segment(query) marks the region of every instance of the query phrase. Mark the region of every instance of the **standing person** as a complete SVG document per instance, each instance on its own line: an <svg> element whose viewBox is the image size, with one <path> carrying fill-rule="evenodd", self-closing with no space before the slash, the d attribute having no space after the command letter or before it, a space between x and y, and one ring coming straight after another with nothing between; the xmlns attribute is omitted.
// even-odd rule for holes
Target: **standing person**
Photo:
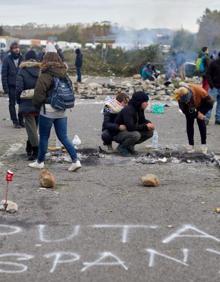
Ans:
<svg viewBox="0 0 220 282"><path fill-rule="evenodd" d="M44 61L43 60L43 58L46 53L46 48L42 48L42 50L38 53L37 60L40 62Z"/></svg>
<svg viewBox="0 0 220 282"><path fill-rule="evenodd" d="M67 91L69 94L69 90L73 91L71 82L67 74L67 70L65 65L62 61L58 54L54 52L48 52L44 57L41 68L41 73L38 79L34 92L33 103L37 108L41 108L39 119L39 132L40 138L39 145L39 149L37 161L28 165L31 167L40 169L44 168L45 155L46 155L48 147L48 141L50 136L50 132L53 125L54 125L56 134L61 143L63 144L72 159L72 163L68 170L71 171L75 171L81 168L81 164L77 157L77 153L72 143L67 136L67 115L66 110L58 110L52 107L49 101L53 94L57 91ZM57 87L57 83L62 83L61 87Z"/></svg>
<svg viewBox="0 0 220 282"><path fill-rule="evenodd" d="M119 153L124 156L128 156L131 154L135 154L134 148L136 144L140 144L153 136L154 126L150 121L145 118L144 110L147 108L149 99L148 95L141 91L133 94L133 95L127 106L126 105L118 115L116 119L116 124L120 126L120 125L124 125L126 128L126 130L120 132L114 136L114 141L119 143L118 150Z"/></svg>
<svg viewBox="0 0 220 282"><path fill-rule="evenodd" d="M207 78L207 72L210 62L209 52L208 47L203 47L200 52L196 61L196 67L197 71L202 77L202 87L207 91L209 90L209 86Z"/></svg>
<svg viewBox="0 0 220 282"><path fill-rule="evenodd" d="M210 86L209 93L214 99L217 103L216 107L215 124L220 125L220 52L218 55L218 59L213 61L210 65L207 72L207 76L208 82ZM207 120L207 124L211 117L211 111L210 111L206 114Z"/></svg>
<svg viewBox="0 0 220 282"><path fill-rule="evenodd" d="M107 148L107 152L112 153L113 151L112 145L113 137L118 133L121 131L126 130L126 127L123 125L119 125L115 123L116 118L119 113L124 107L124 106L128 104L129 98L128 94L122 93L118 93L116 97L116 98L107 97L105 101L103 112L104 118L102 126L102 137L103 143Z"/></svg>
<svg viewBox="0 0 220 282"><path fill-rule="evenodd" d="M83 56L80 49L78 47L75 51L76 56L75 63L77 75L77 82L81 83L81 70L83 63Z"/></svg>
<svg viewBox="0 0 220 282"><path fill-rule="evenodd" d="M34 89L39 75L40 68L40 64L37 60L37 56L35 51L31 50L26 53L25 57L25 61L20 64L20 68L17 75L16 86L16 92L17 102L19 105L19 113L23 115L25 123L26 132L28 137L26 145L26 151L28 156L28 160L36 160L38 153L38 135L37 131L38 117L39 113L38 109L33 106L32 101L34 93Z"/></svg>
<svg viewBox="0 0 220 282"><path fill-rule="evenodd" d="M57 51L58 54L63 62L64 62L64 57L62 49L60 48L58 44L56 44L55 47Z"/></svg>
<svg viewBox="0 0 220 282"><path fill-rule="evenodd" d="M12 121L15 128L25 127L24 126L22 114L18 114L18 116L17 117L16 108L16 76L18 72L19 68L19 66L22 62L23 58L20 52L20 48L17 42L13 42L10 46L10 53L4 58L2 68L2 84L4 92L9 95L9 107L10 117Z"/></svg>
<svg viewBox="0 0 220 282"><path fill-rule="evenodd" d="M186 123L188 140L189 144L188 149L189 153L194 151L194 122L196 118L199 129L201 138L202 149L203 153L207 153L206 139L207 137L205 118L206 113L213 107L213 100L208 94L200 85L190 84L175 90L174 94L174 98L178 101L180 108L185 115L186 119Z"/></svg>

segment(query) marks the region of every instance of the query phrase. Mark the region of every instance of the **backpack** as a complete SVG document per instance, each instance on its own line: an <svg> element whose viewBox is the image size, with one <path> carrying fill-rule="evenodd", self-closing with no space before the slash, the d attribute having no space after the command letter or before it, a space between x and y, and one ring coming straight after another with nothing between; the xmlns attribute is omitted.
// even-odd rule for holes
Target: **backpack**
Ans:
<svg viewBox="0 0 220 282"><path fill-rule="evenodd" d="M68 76L64 78L53 77L53 86L49 93L47 101L47 104L50 104L54 109L62 111L69 109L74 107L75 98L71 80L70 80Z"/></svg>
<svg viewBox="0 0 220 282"><path fill-rule="evenodd" d="M203 56L198 58L197 57L196 64L196 68L197 72L202 73L206 72L205 71L205 56Z"/></svg>

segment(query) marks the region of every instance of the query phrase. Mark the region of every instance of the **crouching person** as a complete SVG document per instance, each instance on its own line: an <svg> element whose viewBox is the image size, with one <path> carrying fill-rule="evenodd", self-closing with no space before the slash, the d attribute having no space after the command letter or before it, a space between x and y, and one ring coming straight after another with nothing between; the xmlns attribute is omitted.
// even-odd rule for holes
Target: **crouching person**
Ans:
<svg viewBox="0 0 220 282"><path fill-rule="evenodd" d="M128 156L131 154L135 154L134 148L136 144L142 143L153 136L154 126L150 121L145 118L144 112L148 105L149 98L147 94L143 92L137 92L133 94L133 95L127 106L119 113L116 119L116 125L124 125L125 130L120 132L114 136L114 141L119 143L118 150L119 153L124 156Z"/></svg>
<svg viewBox="0 0 220 282"><path fill-rule="evenodd" d="M116 118L119 113L124 107L124 106L128 104L129 98L125 93L120 93L118 94L117 94L116 98L107 97L105 101L104 109L103 110L104 120L102 126L102 135L103 145L106 146L106 150L108 153L112 153L113 151L112 145L113 137L119 133L121 131L126 129L125 126L122 126L115 123Z"/></svg>
<svg viewBox="0 0 220 282"><path fill-rule="evenodd" d="M189 145L187 148L189 152L194 152L194 122L196 118L199 129L201 138L202 150L203 153L207 153L206 138L207 138L206 123L206 118L205 116L213 107L214 102L211 96L208 95L207 91L202 88L200 85L191 84L181 87L174 92L174 97L178 102L180 108L185 115L186 119L186 123L187 133Z"/></svg>
<svg viewBox="0 0 220 282"><path fill-rule="evenodd" d="M33 103L36 107L41 109L39 119L39 132L40 138L39 145L39 149L37 161L29 164L30 167L39 169L44 168L45 155L46 155L48 147L48 142L52 126L54 125L56 134L59 140L64 146L72 159L72 163L68 170L71 171L75 171L81 168L81 164L77 157L77 153L72 143L67 136L67 113L66 109L74 105L74 100L72 84L67 74L67 68L57 53L53 52L49 52L45 54L41 67L41 73L38 79L34 92ZM68 97L68 104L63 105L63 101L67 99Z"/></svg>

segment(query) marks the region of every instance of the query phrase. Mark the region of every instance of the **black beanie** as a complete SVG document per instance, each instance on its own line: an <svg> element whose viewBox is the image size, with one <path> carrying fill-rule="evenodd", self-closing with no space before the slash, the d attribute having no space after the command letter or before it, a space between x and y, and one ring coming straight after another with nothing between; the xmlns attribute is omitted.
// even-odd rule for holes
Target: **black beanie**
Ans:
<svg viewBox="0 0 220 282"><path fill-rule="evenodd" d="M37 60L37 56L35 51L33 50L29 50L25 55L25 60Z"/></svg>
<svg viewBox="0 0 220 282"><path fill-rule="evenodd" d="M137 91L139 92L135 92L132 96L131 101L130 99L129 103L134 105L136 107L134 108L138 108L140 107L142 103L147 102L149 101L149 97L148 94L143 91Z"/></svg>

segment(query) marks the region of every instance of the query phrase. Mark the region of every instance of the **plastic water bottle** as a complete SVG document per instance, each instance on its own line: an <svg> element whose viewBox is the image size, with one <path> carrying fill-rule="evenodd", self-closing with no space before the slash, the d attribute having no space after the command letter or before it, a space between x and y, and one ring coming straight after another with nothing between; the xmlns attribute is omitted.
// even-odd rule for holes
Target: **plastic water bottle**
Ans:
<svg viewBox="0 0 220 282"><path fill-rule="evenodd" d="M155 129L153 134L152 141L152 147L154 148L158 148L158 140L159 138L158 133Z"/></svg>

